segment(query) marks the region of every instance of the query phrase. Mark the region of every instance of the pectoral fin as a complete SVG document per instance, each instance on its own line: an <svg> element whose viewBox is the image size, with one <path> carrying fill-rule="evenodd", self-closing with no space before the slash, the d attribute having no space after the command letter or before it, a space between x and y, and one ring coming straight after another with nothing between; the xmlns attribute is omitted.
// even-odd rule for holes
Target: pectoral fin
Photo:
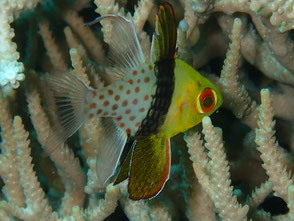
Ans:
<svg viewBox="0 0 294 221"><path fill-rule="evenodd" d="M129 182L128 187L129 197L134 200L145 199L149 199L156 196L163 188L165 184L169 177L170 169L170 161L171 157L170 152L170 142L168 138L161 137L157 135L150 136L138 139L133 151L131 159L131 166L129 174Z"/></svg>

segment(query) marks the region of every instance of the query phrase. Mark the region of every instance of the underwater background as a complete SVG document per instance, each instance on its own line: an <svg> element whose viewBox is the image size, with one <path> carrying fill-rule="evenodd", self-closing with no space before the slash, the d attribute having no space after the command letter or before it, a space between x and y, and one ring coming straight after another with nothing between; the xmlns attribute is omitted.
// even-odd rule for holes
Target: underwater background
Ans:
<svg viewBox="0 0 294 221"><path fill-rule="evenodd" d="M171 139L172 167L169 180L160 194L152 200L133 201L128 198L127 181L117 185L110 184L104 189L98 189L95 162L99 146L95 145L103 129L99 119L91 119L69 139L66 146L57 151L51 152L47 149L46 139L53 126L45 102L44 81L47 73L62 72L72 72L87 80L93 88L102 88L114 80L107 73L105 64L111 32L106 23L89 26L85 25L99 16L107 14L118 14L133 20L145 58L150 60L150 50L157 9L165 1L149 0L38 0L1 0L0 49L0 118L1 138L0 171L1 183L0 220L199 220L294 220L294 190L292 172L294 168L293 154L294 148L294 98L294 52L293 47L294 3L290 1L266 0L174 0L168 1L174 8L178 28L177 57L185 61L214 83L220 90L224 100L221 108L200 124L184 133L180 133Z"/></svg>

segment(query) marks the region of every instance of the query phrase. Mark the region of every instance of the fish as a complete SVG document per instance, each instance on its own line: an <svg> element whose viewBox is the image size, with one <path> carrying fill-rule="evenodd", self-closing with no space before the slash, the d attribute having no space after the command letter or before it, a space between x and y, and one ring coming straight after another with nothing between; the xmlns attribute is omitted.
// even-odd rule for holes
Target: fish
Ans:
<svg viewBox="0 0 294 221"><path fill-rule="evenodd" d="M96 172L99 187L104 187L115 177L115 185L128 178L128 188L129 198L134 200L147 199L152 199L160 193L169 178L171 166L171 149L170 138L200 123L203 117L210 115L220 107L222 102L222 96L216 86L187 63L177 57L177 33L175 15L172 6L167 2L160 5L156 17L156 23L155 32L152 38L151 61L146 61L135 30L134 23L125 17L117 15L108 15L102 16L90 23L92 24L106 20L110 21L112 26L112 36L108 43L109 51L107 58L107 68L109 74L117 78L117 80L101 89L95 89L88 86L78 77L69 72L49 75L47 82L47 86L50 96L50 101L54 110L54 128L55 136L48 136L48 142L54 148L63 143L89 119L100 118L103 129L102 139L98 142L99 149L96 160ZM124 148L129 143L131 147L125 159L121 159Z"/></svg>

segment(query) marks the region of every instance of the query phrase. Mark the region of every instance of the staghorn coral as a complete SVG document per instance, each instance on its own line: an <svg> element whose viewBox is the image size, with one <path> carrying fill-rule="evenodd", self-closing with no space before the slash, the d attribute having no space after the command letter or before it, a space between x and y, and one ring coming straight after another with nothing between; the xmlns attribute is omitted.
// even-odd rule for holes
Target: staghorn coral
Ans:
<svg viewBox="0 0 294 221"><path fill-rule="evenodd" d="M43 86L43 79L46 72L73 72L94 88L101 88L115 80L106 75L111 70L104 66L107 49L106 43L111 40L111 28L106 21L100 26L89 27L83 24L95 18L94 11L101 15L109 13L119 14L133 20L146 59L150 60L151 35L154 30L154 19L157 6L164 1L149 0L131 1L98 0L68 1L34 1L0 1L3 31L0 36L0 84L4 87L0 97L0 115L1 137L0 170L1 182L0 220L105 220L113 220L293 220L293 179L290 175L294 168L293 153L294 149L293 116L294 101L293 44L292 34L293 24L293 1L274 0L270 1L228 0L171 0L176 13L178 25L178 57L188 62L213 81L221 89L224 99L222 108L210 118L204 118L202 123L205 146L200 139L201 124L186 133L184 140L182 133L172 140L172 170L170 179L162 193L153 200L136 202L129 199L125 182L115 186L109 184L106 189L97 189L96 165L97 142L103 135L103 129L98 118L87 122L65 147L52 152L46 138L52 129L51 120L43 102L46 95ZM18 81L24 78L23 72L27 78L16 91L6 91L8 85L19 87ZM13 23L13 16L17 16L22 9L33 8L39 3L34 10L26 11ZM9 25L13 27L16 35L13 43L13 31ZM269 208L265 205L269 202L273 205Z"/></svg>
<svg viewBox="0 0 294 221"><path fill-rule="evenodd" d="M10 26L10 25L23 9L29 9L35 7L39 1L37 0L4 0L0 2L1 13L0 17L1 21L0 26L1 31L0 38L1 45L0 50L0 87L4 86L8 84L14 88L17 88L19 85L19 81L24 80L24 73L23 75L24 67L20 61L19 63L18 60L20 56L16 49L17 49L17 45L10 40L14 37L14 30Z"/></svg>

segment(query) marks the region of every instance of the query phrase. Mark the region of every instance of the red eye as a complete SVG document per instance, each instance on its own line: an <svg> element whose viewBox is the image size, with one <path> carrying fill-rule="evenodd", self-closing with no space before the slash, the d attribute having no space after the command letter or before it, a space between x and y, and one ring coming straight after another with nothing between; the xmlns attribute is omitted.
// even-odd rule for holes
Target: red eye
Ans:
<svg viewBox="0 0 294 221"><path fill-rule="evenodd" d="M205 88L198 97L196 103L196 108L199 113L206 113L213 109L214 105L215 107L216 100L216 96L215 92L211 89L209 88Z"/></svg>

